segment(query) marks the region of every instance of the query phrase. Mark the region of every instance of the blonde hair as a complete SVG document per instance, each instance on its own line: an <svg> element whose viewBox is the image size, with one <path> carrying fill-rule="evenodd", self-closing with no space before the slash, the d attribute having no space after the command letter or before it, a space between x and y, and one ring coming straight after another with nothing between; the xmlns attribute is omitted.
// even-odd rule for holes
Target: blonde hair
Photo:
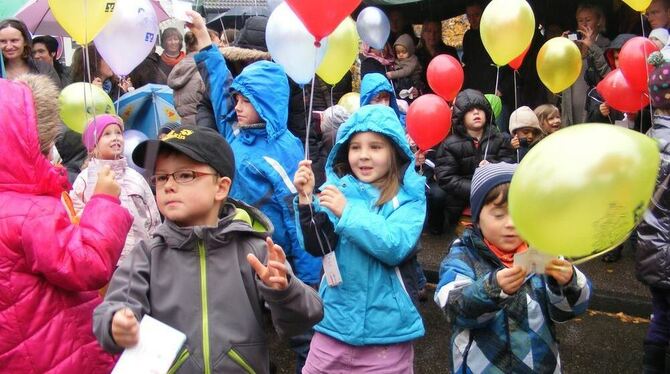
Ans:
<svg viewBox="0 0 670 374"><path fill-rule="evenodd" d="M552 114L557 113L560 117L560 112L558 108L555 106L551 104L543 104L534 109L534 112L538 119L540 123L541 124L545 123Z"/></svg>
<svg viewBox="0 0 670 374"><path fill-rule="evenodd" d="M390 162L389 171L380 185L380 195L375 205L379 207L392 200L398 193L400 189L402 178L400 171L400 152L391 140L385 134L377 133L383 137L388 143L392 150ZM357 134L352 134L350 138L342 145L334 162L333 168L336 174L340 177L353 173L348 160L348 155L350 147L350 139Z"/></svg>
<svg viewBox="0 0 670 374"><path fill-rule="evenodd" d="M48 77L44 75L30 74L22 74L15 79L25 84L30 88L33 98L37 124L38 138L40 147L40 151L43 155L48 156L59 132L59 128L60 120L58 112L58 102L59 90L55 83Z"/></svg>
<svg viewBox="0 0 670 374"><path fill-rule="evenodd" d="M601 33L606 30L606 18L603 11L601 7L597 5L588 3L584 3L579 5L578 5L575 16L581 12L587 10L592 12L598 19L598 32Z"/></svg>

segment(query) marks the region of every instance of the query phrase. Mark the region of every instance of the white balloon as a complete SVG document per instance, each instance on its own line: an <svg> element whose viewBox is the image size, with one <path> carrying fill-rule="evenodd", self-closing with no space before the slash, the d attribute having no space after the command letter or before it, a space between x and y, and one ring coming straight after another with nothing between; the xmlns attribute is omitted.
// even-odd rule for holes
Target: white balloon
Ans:
<svg viewBox="0 0 670 374"><path fill-rule="evenodd" d="M390 24L387 16L381 9L374 7L365 7L359 14L356 21L356 25L358 33L363 41L375 49L383 49L387 41L390 34Z"/></svg>
<svg viewBox="0 0 670 374"><path fill-rule="evenodd" d="M117 0L113 15L110 20L96 37L94 42L99 53L115 74L122 76L126 76L147 57L154 47L159 34L157 17L154 9L149 0Z"/></svg>
<svg viewBox="0 0 670 374"><path fill-rule="evenodd" d="M289 76L298 84L307 84L313 79L316 70L325 54L327 47L327 38L321 39L318 49L315 45L314 37L310 34L297 16L290 8L286 2L281 2L268 18L265 37L268 49L274 61L281 65Z"/></svg>

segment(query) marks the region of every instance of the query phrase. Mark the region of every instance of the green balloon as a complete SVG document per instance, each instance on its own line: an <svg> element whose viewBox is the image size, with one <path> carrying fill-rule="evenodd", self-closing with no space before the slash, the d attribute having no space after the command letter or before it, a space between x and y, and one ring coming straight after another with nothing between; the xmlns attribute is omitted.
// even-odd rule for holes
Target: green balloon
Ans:
<svg viewBox="0 0 670 374"><path fill-rule="evenodd" d="M75 132L82 133L88 123L94 116L102 114L116 114L115 108L111 99L102 89L89 83L80 82L69 85L62 90L59 97L59 111L60 117L64 124Z"/></svg>
<svg viewBox="0 0 670 374"><path fill-rule="evenodd" d="M485 97L490 104L493 112L494 118L498 118L500 116L502 109L502 104L501 99L497 95L491 94L484 94Z"/></svg>
<svg viewBox="0 0 670 374"><path fill-rule="evenodd" d="M658 145L654 140L640 133L613 125L597 124L586 124L566 128L542 140L526 155L516 171L511 183L509 194L509 208L512 219L520 235L533 247L542 252L553 255L562 255L574 259L586 259L612 249L624 241L640 221L654 191L660 160Z"/></svg>

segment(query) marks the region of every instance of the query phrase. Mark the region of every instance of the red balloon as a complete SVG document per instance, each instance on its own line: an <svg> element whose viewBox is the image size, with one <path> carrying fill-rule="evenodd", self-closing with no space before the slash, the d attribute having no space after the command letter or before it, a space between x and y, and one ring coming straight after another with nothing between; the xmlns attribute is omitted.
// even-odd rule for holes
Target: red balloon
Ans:
<svg viewBox="0 0 670 374"><path fill-rule="evenodd" d="M360 4L361 0L286 0L291 9L295 12L309 32L315 37L316 41L319 41L330 34L344 19L354 11L356 7Z"/></svg>
<svg viewBox="0 0 670 374"><path fill-rule="evenodd" d="M406 117L407 131L410 136L422 151L427 150L439 143L447 136L451 127L451 109L445 100L439 96L432 94L426 94L417 98L409 107Z"/></svg>
<svg viewBox="0 0 670 374"><path fill-rule="evenodd" d="M459 61L450 55L442 54L433 58L430 62L427 69L427 80L432 90L446 100L450 101L454 99L462 87L464 80L464 74L463 69Z"/></svg>
<svg viewBox="0 0 670 374"><path fill-rule="evenodd" d="M647 62L647 59L652 52L658 51L657 46L649 39L642 37L634 37L625 43L620 51L619 58L619 67L625 77L635 91L642 91L646 92L648 90L647 85L648 78L654 67Z"/></svg>
<svg viewBox="0 0 670 374"><path fill-rule="evenodd" d="M508 65L514 70L518 70L521 66L527 53L528 53L530 46L530 45L522 52L523 53L514 59L515 60L510 61Z"/></svg>
<svg viewBox="0 0 670 374"><path fill-rule="evenodd" d="M636 112L649 104L649 98L645 91L634 89L631 85L620 69L615 69L606 75L604 79L599 82L596 88L608 105L616 110L627 113L632 113Z"/></svg>

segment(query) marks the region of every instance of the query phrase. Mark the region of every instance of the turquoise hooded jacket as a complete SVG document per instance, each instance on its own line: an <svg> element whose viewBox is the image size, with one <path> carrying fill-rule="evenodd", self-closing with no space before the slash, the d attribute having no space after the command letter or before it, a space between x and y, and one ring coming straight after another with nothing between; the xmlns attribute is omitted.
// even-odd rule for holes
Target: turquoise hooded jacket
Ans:
<svg viewBox="0 0 670 374"><path fill-rule="evenodd" d="M338 265L343 281L340 285L331 288L323 278L320 288L320 295L324 302L324 318L314 329L350 345L392 344L410 341L423 336L425 332L421 317L404 288L398 267L411 253L420 236L425 216L426 203L424 187L425 178L415 173L414 158L396 114L391 108L381 105L367 105L359 109L340 127L336 141L326 163L327 185L334 185L343 193L347 201L341 217L337 218L330 210L320 206L316 200L313 204L313 210L327 214L338 238L335 250ZM380 207L375 206L380 194L379 189L371 184L362 182L350 174L338 176L333 169L336 160L346 157L348 142L355 133L371 131L385 135L400 155L402 181L398 195Z"/></svg>

